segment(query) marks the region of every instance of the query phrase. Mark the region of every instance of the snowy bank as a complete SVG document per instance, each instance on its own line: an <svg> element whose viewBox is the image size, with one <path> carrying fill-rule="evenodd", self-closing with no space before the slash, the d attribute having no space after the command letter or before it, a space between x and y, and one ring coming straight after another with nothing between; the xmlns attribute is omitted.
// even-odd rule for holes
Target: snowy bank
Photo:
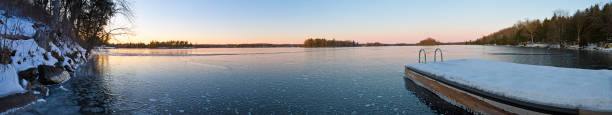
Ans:
<svg viewBox="0 0 612 115"><path fill-rule="evenodd" d="M593 70L553 67L521 64L471 59L462 59L442 62L411 64L406 65L407 68L419 71L429 76L442 80L464 85L471 88L499 96L527 102L564 108L573 109L612 112L612 70Z"/></svg>
<svg viewBox="0 0 612 115"><path fill-rule="evenodd" d="M3 20L0 24L0 40L0 100L8 100L15 101L15 103L10 103L6 101L0 103L0 115L5 110L18 107L35 100L29 97L37 98L30 93L38 91L48 94L44 81L48 79L56 84L67 80L71 77L67 71L73 71L81 64L87 61L87 51L71 38L65 35L63 36L53 28L41 22L34 21L26 16L19 17L15 16L7 15L4 10L0 10L0 20ZM14 99L21 99L25 101L17 101Z"/></svg>
<svg viewBox="0 0 612 115"><path fill-rule="evenodd" d="M36 31L32 26L34 25L33 21L32 21L29 19L17 17L7 17L0 15L0 18L6 20L1 20L5 23L3 25L6 27L3 33L4 33L11 36L21 36L32 37L36 32ZM0 14L4 14L7 13L3 10L0 10Z"/></svg>
<svg viewBox="0 0 612 115"><path fill-rule="evenodd" d="M16 71L14 70L16 69L11 66L13 65L4 65L0 64L0 97L2 97L17 93L21 93L25 92L24 88L19 84L18 80L18 76Z"/></svg>
<svg viewBox="0 0 612 115"><path fill-rule="evenodd" d="M612 47L600 46L595 45L597 44L590 44L586 46L581 47L577 45L571 45L563 47L562 48L561 44L525 44L523 45L515 45L515 47L522 47L539 48L549 48L562 49L579 50L596 51L611 52L612 54Z"/></svg>

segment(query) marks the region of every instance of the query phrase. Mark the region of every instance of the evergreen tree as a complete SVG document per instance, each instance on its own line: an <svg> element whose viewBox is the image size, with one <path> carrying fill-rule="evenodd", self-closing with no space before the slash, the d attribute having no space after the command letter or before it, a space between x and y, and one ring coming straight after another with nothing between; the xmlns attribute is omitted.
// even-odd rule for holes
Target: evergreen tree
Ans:
<svg viewBox="0 0 612 115"><path fill-rule="evenodd" d="M609 43L612 37L612 7L610 3L606 3L601 8L600 5L594 5L583 10L579 10L569 17L566 12L561 10L555 11L551 18L547 18L541 21L539 20L530 20L520 21L513 26L498 31L470 42L470 44L505 44L512 45L528 43L542 43L561 44L562 46L574 44L581 46L591 44L604 45L601 43Z"/></svg>

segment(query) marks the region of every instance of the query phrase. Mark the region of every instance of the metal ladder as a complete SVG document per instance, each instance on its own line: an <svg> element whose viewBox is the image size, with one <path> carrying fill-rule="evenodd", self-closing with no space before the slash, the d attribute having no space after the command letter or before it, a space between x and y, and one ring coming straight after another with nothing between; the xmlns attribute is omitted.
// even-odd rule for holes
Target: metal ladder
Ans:
<svg viewBox="0 0 612 115"><path fill-rule="evenodd" d="M427 61L426 50L422 48L419 50L418 63L427 63ZM434 62L437 62L437 54L439 50L440 53L440 62L443 62L443 57L442 50L440 48L436 48L434 52ZM421 61L421 53L423 53L424 61Z"/></svg>
<svg viewBox="0 0 612 115"><path fill-rule="evenodd" d="M426 53L425 49L420 49L419 52L418 63L426 63L427 59L426 61L427 57L426 59ZM424 60L425 61L421 62L421 52L423 52L424 56Z"/></svg>
<svg viewBox="0 0 612 115"><path fill-rule="evenodd" d="M444 61L443 60L443 56L442 51L440 48L436 48L434 52L434 62L436 62L437 53L439 50L440 54L440 62Z"/></svg>

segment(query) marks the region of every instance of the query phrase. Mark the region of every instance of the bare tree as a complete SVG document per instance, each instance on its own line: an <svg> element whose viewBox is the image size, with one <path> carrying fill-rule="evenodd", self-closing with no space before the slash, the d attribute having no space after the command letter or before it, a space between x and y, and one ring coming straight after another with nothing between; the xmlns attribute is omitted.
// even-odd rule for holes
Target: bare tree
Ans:
<svg viewBox="0 0 612 115"><path fill-rule="evenodd" d="M527 19L524 21L519 21L518 27L521 29L523 29L527 31L528 32L531 43L534 43L534 39L535 33L536 30L539 25L539 20L537 20L531 21Z"/></svg>
<svg viewBox="0 0 612 115"><path fill-rule="evenodd" d="M576 38L577 36L576 40L579 45L582 46L581 38L582 38L583 33L584 33L588 26L587 20L587 16L582 12L578 11L574 14L573 19L573 25L574 25L576 29Z"/></svg>
<svg viewBox="0 0 612 115"><path fill-rule="evenodd" d="M556 40L560 43L558 44L562 44L563 38L566 28L565 22L565 18L567 18L569 13L565 10L557 9L559 10L555 10L553 16L552 20L553 20L554 24L553 28L556 28L556 34L552 34L556 37L552 39L555 40Z"/></svg>

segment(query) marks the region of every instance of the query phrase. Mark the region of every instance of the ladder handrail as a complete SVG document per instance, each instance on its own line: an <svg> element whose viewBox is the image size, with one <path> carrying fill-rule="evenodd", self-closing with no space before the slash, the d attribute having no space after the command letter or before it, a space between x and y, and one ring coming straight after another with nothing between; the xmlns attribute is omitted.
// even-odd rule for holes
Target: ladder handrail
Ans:
<svg viewBox="0 0 612 115"><path fill-rule="evenodd" d="M424 59L423 63L426 63L427 59L426 57L426 53L425 49L421 49L419 50L418 63L421 63L421 53L422 51L424 55Z"/></svg>
<svg viewBox="0 0 612 115"><path fill-rule="evenodd" d="M443 57L442 50L440 48L436 48L434 52L434 62L438 61L436 60L437 58L436 59L437 55L437 52L440 51L440 55L441 63L443 61Z"/></svg>

